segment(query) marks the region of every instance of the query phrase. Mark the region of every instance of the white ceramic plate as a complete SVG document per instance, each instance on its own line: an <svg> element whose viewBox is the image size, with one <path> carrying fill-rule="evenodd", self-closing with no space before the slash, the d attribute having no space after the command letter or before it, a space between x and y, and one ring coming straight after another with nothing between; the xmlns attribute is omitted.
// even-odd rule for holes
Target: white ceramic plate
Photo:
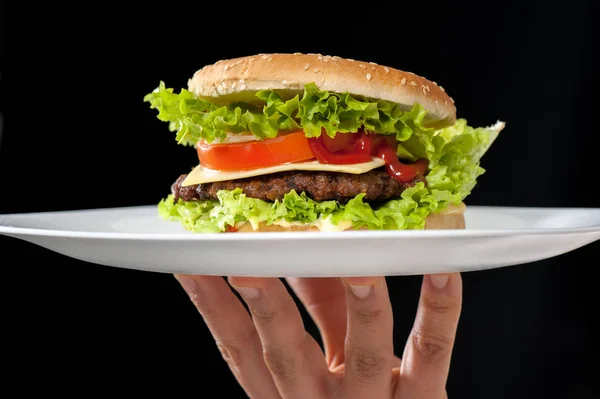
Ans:
<svg viewBox="0 0 600 399"><path fill-rule="evenodd" d="M67 256L102 265L158 272L221 275L270 276L286 277L292 276L400 275L479 270L527 263L563 254L600 239L600 208L517 208L469 206L465 215L468 229L457 231L359 231L335 233L301 232L295 233L193 234L184 230L178 223L164 221L158 217L155 206L132 207L58 212L11 214L0 215L0 234L22 239Z"/></svg>

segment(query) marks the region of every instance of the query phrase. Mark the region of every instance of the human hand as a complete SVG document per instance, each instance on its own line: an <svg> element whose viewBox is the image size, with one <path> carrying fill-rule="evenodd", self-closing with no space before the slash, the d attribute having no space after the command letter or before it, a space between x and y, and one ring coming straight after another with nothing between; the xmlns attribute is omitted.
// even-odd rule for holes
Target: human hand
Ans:
<svg viewBox="0 0 600 399"><path fill-rule="evenodd" d="M306 332L300 312L282 281L276 278L229 277L229 284L237 290L250 309L251 317L223 278L211 276L175 275L204 319L233 374L250 398L271 399L285 398L320 399L372 399L405 398L440 399L447 398L446 385L462 300L462 281L459 273L443 275L424 276L416 318L401 359L394 355L393 338L393 315L385 278L381 277L323 278L291 278L286 280L318 326L323 343L324 353L315 339Z"/></svg>

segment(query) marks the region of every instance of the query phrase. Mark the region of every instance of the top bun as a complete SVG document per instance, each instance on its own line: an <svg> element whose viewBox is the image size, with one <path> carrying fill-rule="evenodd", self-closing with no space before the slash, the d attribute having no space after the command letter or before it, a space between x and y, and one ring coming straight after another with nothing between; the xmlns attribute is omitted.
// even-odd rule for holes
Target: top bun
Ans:
<svg viewBox="0 0 600 399"><path fill-rule="evenodd" d="M405 110L409 110L415 103L419 103L428 111L424 121L427 126L442 127L452 125L456 120L456 108L452 99L441 86L416 74L373 63L316 54L296 54L262 54L218 61L197 71L188 83L188 89L199 97L221 104L226 104L238 101L256 102L258 98L254 95L258 90L276 90L284 99L290 98L303 91L306 84L315 83L318 89L336 93L348 92L353 95L365 98L387 100L397 103Z"/></svg>

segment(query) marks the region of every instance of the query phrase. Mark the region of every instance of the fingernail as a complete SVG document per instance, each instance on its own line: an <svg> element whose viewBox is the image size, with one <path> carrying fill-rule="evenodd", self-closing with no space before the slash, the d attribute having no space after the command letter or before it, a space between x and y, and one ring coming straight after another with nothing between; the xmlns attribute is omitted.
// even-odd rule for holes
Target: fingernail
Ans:
<svg viewBox="0 0 600 399"><path fill-rule="evenodd" d="M366 298L370 293L372 289L372 286L368 285L367 286L363 286L349 285L350 288L352 292L357 298L362 299Z"/></svg>
<svg viewBox="0 0 600 399"><path fill-rule="evenodd" d="M250 300L255 299L260 295L260 292L258 288L252 287L238 287L234 286L234 289L243 297Z"/></svg>
<svg viewBox="0 0 600 399"><path fill-rule="evenodd" d="M181 285L184 290L189 293L197 291L197 284L195 280L192 277L184 275L176 275L175 277Z"/></svg>
<svg viewBox="0 0 600 399"><path fill-rule="evenodd" d="M444 288L447 284L449 280L449 275L445 274L435 274L430 276L431 283L437 288L440 289Z"/></svg>

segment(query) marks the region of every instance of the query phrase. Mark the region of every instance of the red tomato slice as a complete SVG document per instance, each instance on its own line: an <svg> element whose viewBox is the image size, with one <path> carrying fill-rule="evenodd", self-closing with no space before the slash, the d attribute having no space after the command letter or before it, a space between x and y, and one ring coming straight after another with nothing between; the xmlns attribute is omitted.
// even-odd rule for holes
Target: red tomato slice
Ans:
<svg viewBox="0 0 600 399"><path fill-rule="evenodd" d="M299 131L264 140L230 144L208 144L200 141L197 146L198 157L201 165L209 169L225 171L242 170L247 170L277 165L285 163L305 161L315 157L303 131Z"/></svg>
<svg viewBox="0 0 600 399"><path fill-rule="evenodd" d="M337 133L333 138L329 137L323 130L323 132L320 137L322 142L326 149L330 152L336 152L347 149L353 147L358 134L354 133Z"/></svg>
<svg viewBox="0 0 600 399"><path fill-rule="evenodd" d="M345 134L338 133L333 140L329 136L322 135L318 138L313 138L309 139L310 146L318 161L325 164L353 164L367 162L371 161L372 157L372 137L364 133L352 134L347 133ZM346 142L346 146L342 149L336 152L330 151L327 143L334 143L337 136L350 136L350 140L344 138L337 142L337 145L343 141Z"/></svg>

